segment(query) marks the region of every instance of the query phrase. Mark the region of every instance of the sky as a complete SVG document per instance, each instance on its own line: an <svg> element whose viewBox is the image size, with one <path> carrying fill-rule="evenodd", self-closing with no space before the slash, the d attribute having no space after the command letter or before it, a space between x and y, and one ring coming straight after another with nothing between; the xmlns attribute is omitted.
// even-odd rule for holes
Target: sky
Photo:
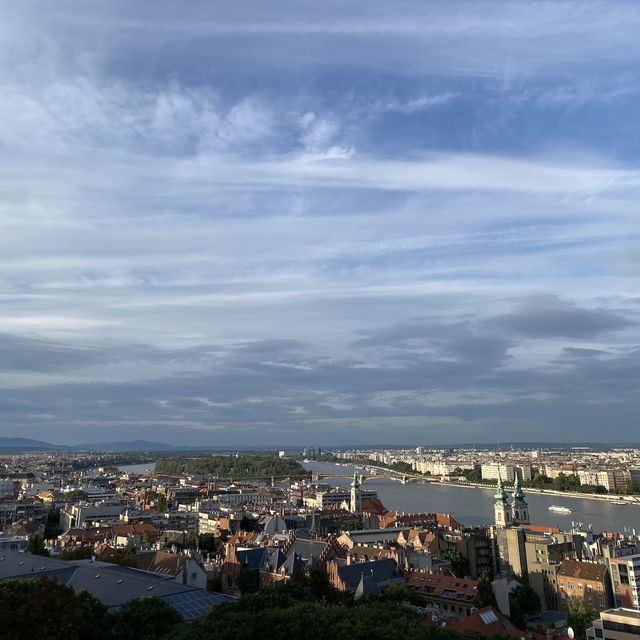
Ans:
<svg viewBox="0 0 640 640"><path fill-rule="evenodd" d="M312 1L117 0L101 3L0 0L0 410L0 436L20 436L67 444L144 439L183 445L305 445L483 443L502 441L636 441L640 411L640 127L640 6L634 1Z"/></svg>

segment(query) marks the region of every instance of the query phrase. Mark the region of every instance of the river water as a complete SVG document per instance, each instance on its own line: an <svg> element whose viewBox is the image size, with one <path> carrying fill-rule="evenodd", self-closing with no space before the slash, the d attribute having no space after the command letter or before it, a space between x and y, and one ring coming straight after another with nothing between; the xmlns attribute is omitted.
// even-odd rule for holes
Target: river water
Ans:
<svg viewBox="0 0 640 640"><path fill-rule="evenodd" d="M118 467L120 471L130 473L138 474L142 474L146 472L151 472L155 470L156 462L146 462L148 463L126 465L122 465Z"/></svg>
<svg viewBox="0 0 640 640"><path fill-rule="evenodd" d="M494 489L470 488L429 483L409 483L403 486L400 482L384 478L373 478L365 482L365 487L375 490L387 509L408 512L434 512L449 513L466 526L493 523ZM614 505L609 502L554 495L527 494L526 499L529 505L531 523L544 526L557 526L563 529L569 529L572 522L581 522L585 525L592 524L595 531L608 530L623 531L625 527L629 530L635 529L640 532L640 505ZM323 473L353 474L355 467L338 465L330 463L310 462L302 464L306 469ZM569 507L572 511L571 515L548 511L548 507L555 504ZM324 482L342 486L348 485L351 481L347 478L329 478Z"/></svg>

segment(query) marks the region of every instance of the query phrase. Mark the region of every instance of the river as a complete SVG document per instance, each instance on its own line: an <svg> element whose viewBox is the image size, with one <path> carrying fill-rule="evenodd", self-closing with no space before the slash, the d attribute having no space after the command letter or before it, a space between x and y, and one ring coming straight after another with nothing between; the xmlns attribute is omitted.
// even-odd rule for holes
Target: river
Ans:
<svg viewBox="0 0 640 640"><path fill-rule="evenodd" d="M409 483L405 485L387 478L373 478L365 482L365 487L376 490L385 507L391 510L410 512L436 512L449 513L466 526L493 523L494 489L472 488L431 483ZM585 525L592 524L595 531L635 529L640 532L640 505L616 505L603 501L553 495L527 494L526 499L529 505L531 523L544 526L557 526L563 529L571 528L571 522L581 522ZM355 467L338 465L330 463L310 462L302 464L307 470L329 473L353 474ZM554 504L566 506L572 510L571 515L548 511L548 507ZM327 483L344 486L352 482L347 478L328 478Z"/></svg>
<svg viewBox="0 0 640 640"><path fill-rule="evenodd" d="M155 470L156 462L149 462L140 464L121 465L117 468L123 472L138 474L142 474L149 471L151 472Z"/></svg>

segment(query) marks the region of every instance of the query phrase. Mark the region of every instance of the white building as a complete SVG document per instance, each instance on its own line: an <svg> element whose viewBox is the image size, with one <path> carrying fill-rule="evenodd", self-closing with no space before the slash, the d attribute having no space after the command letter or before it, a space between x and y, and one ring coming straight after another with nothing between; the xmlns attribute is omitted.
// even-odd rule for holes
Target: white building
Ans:
<svg viewBox="0 0 640 640"><path fill-rule="evenodd" d="M599 619L594 620L592 627L587 629L586 635L588 640L636 640L640 638L640 611L622 608L616 608L607 610L602 612Z"/></svg>
<svg viewBox="0 0 640 640"><path fill-rule="evenodd" d="M481 465L481 476L483 480L498 480L499 477L504 482L514 482L516 475L516 467L512 464L490 463Z"/></svg>

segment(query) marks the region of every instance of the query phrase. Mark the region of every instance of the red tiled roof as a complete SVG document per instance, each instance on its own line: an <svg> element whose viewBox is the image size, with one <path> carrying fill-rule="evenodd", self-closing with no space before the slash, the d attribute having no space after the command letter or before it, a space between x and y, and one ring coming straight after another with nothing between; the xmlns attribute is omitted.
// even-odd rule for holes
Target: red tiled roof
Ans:
<svg viewBox="0 0 640 640"><path fill-rule="evenodd" d="M361 505L361 509L363 513L367 513L373 515L383 515L389 512L384 506L380 499L376 498L371 499L363 499Z"/></svg>
<svg viewBox="0 0 640 640"><path fill-rule="evenodd" d="M606 565L592 562L584 562L566 559L562 561L558 571L558 576L578 578L591 581L604 582L607 570Z"/></svg>
<svg viewBox="0 0 640 640"><path fill-rule="evenodd" d="M476 600L479 581L466 578L463 579L440 574L420 572L413 572L408 576L407 583L414 590L439 597L448 598L459 601L472 602Z"/></svg>
<svg viewBox="0 0 640 640"><path fill-rule="evenodd" d="M517 629L509 619L493 607L489 606L476 611L463 620L447 620L447 627L458 632L475 632L488 637L496 636L511 637L519 640L525 636L524 632ZM531 634L537 638L543 638L538 634Z"/></svg>
<svg viewBox="0 0 640 640"><path fill-rule="evenodd" d="M525 525L525 528L529 531L536 533L560 533L561 529L556 527L552 527L539 525Z"/></svg>

